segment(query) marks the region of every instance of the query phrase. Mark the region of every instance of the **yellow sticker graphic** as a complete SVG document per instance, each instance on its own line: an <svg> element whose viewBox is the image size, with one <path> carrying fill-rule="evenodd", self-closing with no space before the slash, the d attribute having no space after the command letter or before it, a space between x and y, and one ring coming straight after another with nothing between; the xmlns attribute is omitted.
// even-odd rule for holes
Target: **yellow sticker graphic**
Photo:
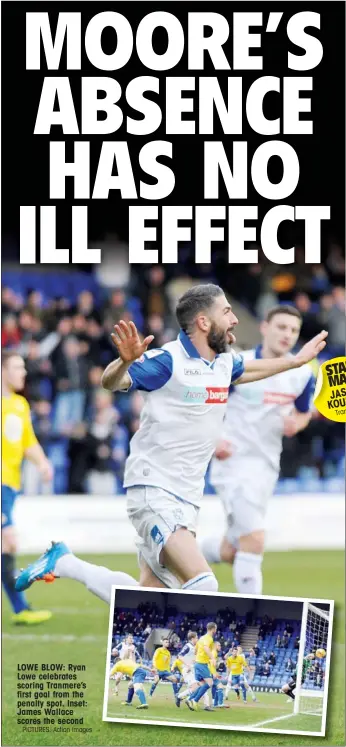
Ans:
<svg viewBox="0 0 346 747"><path fill-rule="evenodd" d="M341 356L324 362L319 368L314 396L314 403L319 412L327 418L337 422L346 422L346 356Z"/></svg>

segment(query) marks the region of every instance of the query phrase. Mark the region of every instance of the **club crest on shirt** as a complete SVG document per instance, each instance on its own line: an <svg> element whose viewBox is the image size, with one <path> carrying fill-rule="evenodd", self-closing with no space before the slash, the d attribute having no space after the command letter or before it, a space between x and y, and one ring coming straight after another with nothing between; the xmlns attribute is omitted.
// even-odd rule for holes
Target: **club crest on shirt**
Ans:
<svg viewBox="0 0 346 747"><path fill-rule="evenodd" d="M14 443L20 440L22 436L23 430L23 423L21 418L16 415L12 414L5 415L4 426L4 434L9 442Z"/></svg>

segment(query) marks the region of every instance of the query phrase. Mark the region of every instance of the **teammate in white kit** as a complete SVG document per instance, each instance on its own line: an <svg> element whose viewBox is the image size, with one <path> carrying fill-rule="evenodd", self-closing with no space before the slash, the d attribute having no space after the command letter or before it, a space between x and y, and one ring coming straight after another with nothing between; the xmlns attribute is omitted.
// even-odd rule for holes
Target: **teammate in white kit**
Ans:
<svg viewBox="0 0 346 747"><path fill-rule="evenodd" d="M121 660L131 660L135 661L137 660L141 661L141 658L134 643L134 639L132 634L128 634L125 638L123 642L113 648L111 653L113 657L117 657ZM115 677L114 693L117 695L119 694L118 685L123 676L122 672L118 672Z"/></svg>
<svg viewBox="0 0 346 747"><path fill-rule="evenodd" d="M210 563L226 562L233 563L234 582L238 593L262 594L262 574L261 567L264 551L266 510L268 501L274 490L279 474L283 436L293 436L307 426L311 417L311 403L315 385L315 380L310 366L306 364L297 369L293 369L260 381L249 383L242 387L232 388L230 395L222 434L212 461L210 479L224 505L227 526L224 538L207 538L202 544L203 553ZM262 344L255 349L243 353L244 361L268 359L275 360L292 360L291 350L297 343L301 326L301 316L298 310L291 306L277 306L270 310L265 321L261 324Z"/></svg>
<svg viewBox="0 0 346 747"><path fill-rule="evenodd" d="M124 483L127 488L128 514L137 531L140 562L140 585L166 587L217 591L218 581L196 542L196 525L204 487L204 476L217 443L226 410L229 386L233 383L239 384L252 382L286 371L293 371L312 359L324 348L327 332L323 331L304 346L296 356L290 358L256 359L244 360L242 356L233 354L229 348L235 340L233 330L238 322L221 288L209 284L193 287L180 298L176 312L181 329L177 340L164 345L162 349L146 351L154 337L150 336L141 341L134 324L121 321L115 328L113 339L118 349L119 358L108 366L102 377L103 388L114 391L136 388L144 392L145 401L138 430L131 442ZM37 561L20 573L15 588L25 589L38 579L52 580L56 577L68 577L84 583L88 589L106 601L110 601L112 585L137 584L128 574L112 571L80 560L62 543L56 543Z"/></svg>
<svg viewBox="0 0 346 747"><path fill-rule="evenodd" d="M127 659L135 660L140 658L139 653L134 643L134 639L132 634L128 634L124 640L119 645L114 647L112 651L112 655L119 657L120 660Z"/></svg>

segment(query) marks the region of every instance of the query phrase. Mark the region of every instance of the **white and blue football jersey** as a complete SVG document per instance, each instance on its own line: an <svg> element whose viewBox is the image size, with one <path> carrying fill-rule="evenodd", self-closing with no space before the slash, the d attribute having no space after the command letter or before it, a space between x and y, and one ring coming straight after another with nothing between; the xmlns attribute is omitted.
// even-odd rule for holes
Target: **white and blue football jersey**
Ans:
<svg viewBox="0 0 346 747"><path fill-rule="evenodd" d="M183 647L180 652L179 655L179 659L183 662L184 666L189 667L191 667L195 660L195 646L188 641Z"/></svg>
<svg viewBox="0 0 346 747"><path fill-rule="evenodd" d="M280 458L282 447L284 416L289 414L293 407L302 412L308 412L311 407L315 385L315 379L308 363L299 368L292 369L258 381L231 388L224 424L220 438L224 438L232 443L232 458L220 461L214 458L212 468L214 476L216 472L232 469L232 461L233 457L260 457L278 472L280 465ZM242 353L244 361L261 358L261 345L256 348Z"/></svg>
<svg viewBox="0 0 346 747"><path fill-rule="evenodd" d="M226 409L230 385L244 373L243 356L230 352L216 355L212 363L202 358L186 333L181 331L176 341L168 343L161 348L148 351L128 368L133 387L143 392L145 401L140 420L140 427L131 440L129 456L126 463L124 482L125 487L144 485L162 488L180 498L199 507L203 495L205 474L221 431Z"/></svg>

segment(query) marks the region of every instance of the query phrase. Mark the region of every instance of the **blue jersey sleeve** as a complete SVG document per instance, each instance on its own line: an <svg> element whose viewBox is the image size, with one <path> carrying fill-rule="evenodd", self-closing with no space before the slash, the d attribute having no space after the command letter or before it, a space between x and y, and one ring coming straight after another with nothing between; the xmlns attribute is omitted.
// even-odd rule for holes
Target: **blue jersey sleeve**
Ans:
<svg viewBox="0 0 346 747"><path fill-rule="evenodd" d="M233 361L232 376L231 381L233 382L240 378L244 372L244 360L242 355L238 354L233 354Z"/></svg>
<svg viewBox="0 0 346 747"><path fill-rule="evenodd" d="M128 372L131 378L132 382L130 389L136 389L149 392L162 388L168 382L172 375L173 367L172 355L168 351L161 349L155 349L146 352L138 361L136 361L129 367Z"/></svg>
<svg viewBox="0 0 346 747"><path fill-rule="evenodd" d="M311 375L304 389L300 395L296 398L295 403L295 407L299 412L303 413L307 413L311 408L311 404L315 388L315 379L313 375Z"/></svg>

